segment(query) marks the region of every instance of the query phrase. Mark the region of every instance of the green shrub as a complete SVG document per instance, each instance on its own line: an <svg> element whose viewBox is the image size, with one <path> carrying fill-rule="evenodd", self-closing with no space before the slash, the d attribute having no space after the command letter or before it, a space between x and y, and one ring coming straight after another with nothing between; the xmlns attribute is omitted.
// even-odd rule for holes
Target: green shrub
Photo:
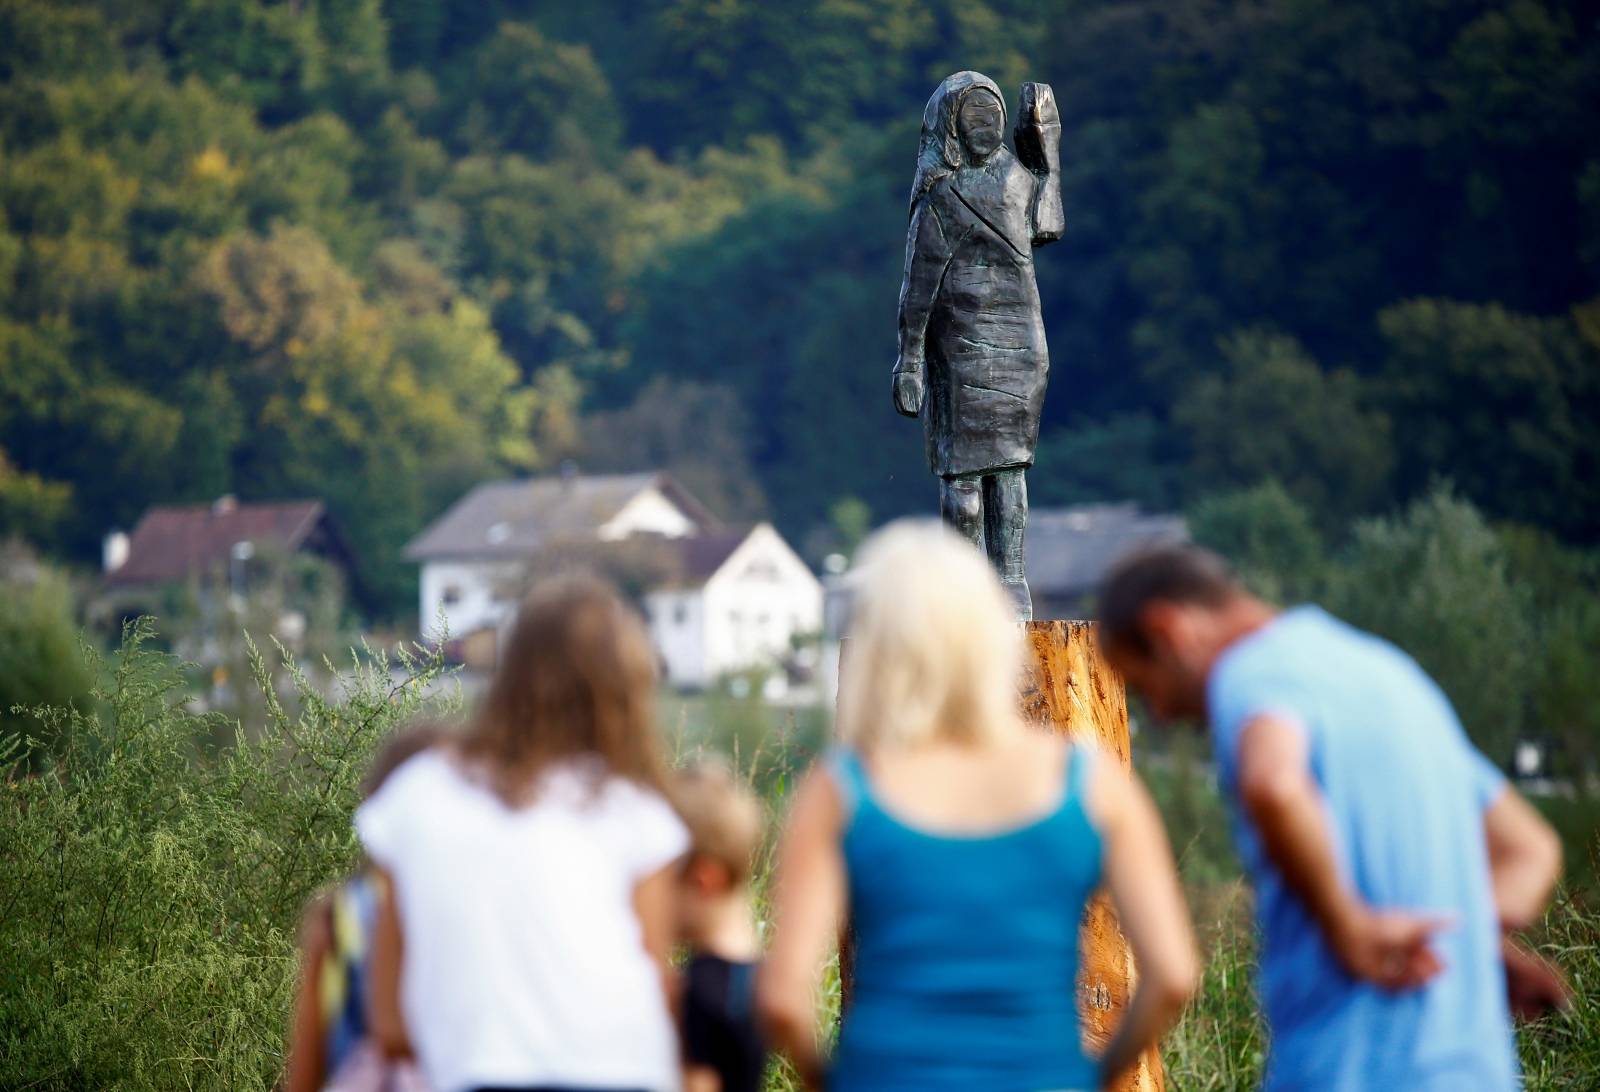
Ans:
<svg viewBox="0 0 1600 1092"><path fill-rule="evenodd" d="M93 675L80 650L70 590L65 579L51 570L35 567L27 578L16 577L0 582L0 599L6 606L0 613L0 733L11 732L48 741L47 723L25 710L42 705L83 708L93 684Z"/></svg>
<svg viewBox="0 0 1600 1092"><path fill-rule="evenodd" d="M0 1088L266 1090L277 1080L294 974L296 919L307 897L354 865L359 851L349 823L360 779L375 744L397 721L415 711L440 664L402 660L395 682L385 657L366 652L340 678L341 699L330 702L298 676L292 712L280 702L263 657L252 649L254 673L268 699L267 727L213 754L200 744L227 726L221 717L187 712L180 663L146 648L152 626L143 620L128 627L103 684L86 707L36 709L35 714L60 741L52 753L37 754L14 731L0 741L4 780L0 782Z"/></svg>
<svg viewBox="0 0 1600 1092"><path fill-rule="evenodd" d="M1334 614L1392 641L1414 656L1449 696L1474 743L1495 762L1504 765L1527 724L1529 685L1539 658L1528 590L1511 579L1508 553L1498 533L1473 506L1442 484L1395 517L1361 521L1328 586L1324 602Z"/></svg>

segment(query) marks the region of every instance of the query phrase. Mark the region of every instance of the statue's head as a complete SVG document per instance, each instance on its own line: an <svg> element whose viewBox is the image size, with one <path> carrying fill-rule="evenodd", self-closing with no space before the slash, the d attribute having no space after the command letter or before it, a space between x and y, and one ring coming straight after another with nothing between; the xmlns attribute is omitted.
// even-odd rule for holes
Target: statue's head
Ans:
<svg viewBox="0 0 1600 1092"><path fill-rule="evenodd" d="M985 75L968 70L953 74L944 80L929 99L924 111L916 177L911 196L912 204L940 178L964 167L982 164L1002 146L1005 121L1004 101L998 86Z"/></svg>
<svg viewBox="0 0 1600 1092"><path fill-rule="evenodd" d="M957 130L965 150L971 161L980 163L988 158L1002 143L1005 114L1004 107L997 97L981 87L974 87L961 98L957 116Z"/></svg>

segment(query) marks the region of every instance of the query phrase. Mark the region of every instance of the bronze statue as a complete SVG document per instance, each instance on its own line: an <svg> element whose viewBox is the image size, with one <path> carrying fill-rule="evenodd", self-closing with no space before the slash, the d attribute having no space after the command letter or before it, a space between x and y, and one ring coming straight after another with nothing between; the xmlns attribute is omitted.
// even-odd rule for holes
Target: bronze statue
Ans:
<svg viewBox="0 0 1600 1092"><path fill-rule="evenodd" d="M1048 84L1023 84L1013 154L1004 144L1005 104L996 84L977 72L963 71L944 79L925 107L916 174L911 193L905 269L899 304L899 356L894 370L893 399L900 414L923 416L930 467L940 479L940 514L988 555L1016 603L1020 620L1031 619L1032 607L1024 570L1023 541L1028 516L1024 472L1033 462L1048 371L1048 357L1031 248L1059 239L1064 228L1059 182L1060 118Z"/></svg>

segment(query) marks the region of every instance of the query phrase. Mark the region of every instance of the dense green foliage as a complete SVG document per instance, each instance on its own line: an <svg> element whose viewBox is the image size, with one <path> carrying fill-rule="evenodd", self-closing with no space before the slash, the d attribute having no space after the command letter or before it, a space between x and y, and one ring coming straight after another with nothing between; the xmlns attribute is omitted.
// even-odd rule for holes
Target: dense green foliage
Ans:
<svg viewBox="0 0 1600 1092"><path fill-rule="evenodd" d="M111 664L88 663L106 678L90 702L36 712L62 744L51 754L32 754L14 733L0 739L0 1088L268 1089L279 1073L295 963L296 923L307 896L351 867L358 855L350 818L367 760L386 731L420 704L419 692L437 671L437 664L405 663L396 683L382 660L365 660L344 677L345 699L331 704L309 685L299 686L293 713L281 706L267 666L258 655L255 676L272 714L264 731L214 752L209 745L227 726L220 717L186 712L179 663L147 648L149 624L139 622Z"/></svg>
<svg viewBox="0 0 1600 1092"><path fill-rule="evenodd" d="M94 680L84 664L70 590L61 574L35 565L11 567L0 565L0 600L7 604L0 614L0 733L11 732L35 738L42 744L50 742L48 724L29 711L40 706L62 707L81 706L88 698Z"/></svg>
<svg viewBox="0 0 1600 1092"><path fill-rule="evenodd" d="M1539 739L1551 749L1551 769L1584 791L1598 775L1596 709L1600 707L1600 680L1588 669L1600 636L1600 556L1565 549L1535 532L1491 526L1477 508L1446 486L1436 486L1396 515L1363 519L1329 545L1315 528L1312 514L1273 481L1251 489L1212 496L1195 508L1190 525L1197 539L1235 560L1246 582L1267 598L1282 602L1317 601L1352 623L1388 638L1416 657L1452 699L1472 739L1500 765L1508 765L1517 739Z"/></svg>
<svg viewBox="0 0 1600 1092"><path fill-rule="evenodd" d="M1600 7L1591 0L1350 0L1332 5L1283 0L826 0L805 4L666 0L241 0L0 0L0 527L87 559L99 535L158 500L325 496L360 552L371 608L404 609L409 576L397 547L469 481L573 458L596 467L676 466L733 518L769 512L796 541L829 547L836 504L856 497L877 519L931 505L916 426L891 414L886 386L916 124L924 98L946 71L977 66L1011 89L1026 77L1052 81L1063 113L1067 237L1038 264L1055 366L1034 493L1042 502L1129 497L1167 506L1274 478L1327 529L1415 498L1441 470L1492 519L1532 524L1579 544L1600 540L1600 94Z"/></svg>

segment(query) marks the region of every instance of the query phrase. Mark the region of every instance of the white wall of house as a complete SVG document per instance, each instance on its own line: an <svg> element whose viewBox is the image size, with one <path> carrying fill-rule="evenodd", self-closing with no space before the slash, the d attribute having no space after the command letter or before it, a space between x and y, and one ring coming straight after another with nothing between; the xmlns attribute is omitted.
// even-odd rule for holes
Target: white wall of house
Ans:
<svg viewBox="0 0 1600 1092"><path fill-rule="evenodd" d="M651 635L661 656L667 681L676 687L702 687L733 671L776 663L791 651L793 635L820 631L822 620L822 587L807 567L770 525L757 526L702 586L660 590L645 596Z"/></svg>
<svg viewBox="0 0 1600 1092"><path fill-rule="evenodd" d="M697 527L682 511L657 488L651 488L641 492L626 503L612 518L598 528L597 535L603 541L619 541L638 534L655 534L673 538L688 536L696 532Z"/></svg>
<svg viewBox="0 0 1600 1092"><path fill-rule="evenodd" d="M699 687L711 682L704 656L705 647L704 638L705 618L703 588L660 590L646 595L645 602L651 638L662 659L665 679L674 686Z"/></svg>
<svg viewBox="0 0 1600 1092"><path fill-rule="evenodd" d="M708 678L776 661L789 652L793 635L821 631L823 591L817 578L770 525L763 524L754 529L704 586L704 658Z"/></svg>
<svg viewBox="0 0 1600 1092"><path fill-rule="evenodd" d="M498 627L514 604L504 596L517 588L520 568L513 563L477 561L429 561L422 565L420 576L419 625L424 635L436 636L441 609L448 621L449 634L460 637L486 626Z"/></svg>

